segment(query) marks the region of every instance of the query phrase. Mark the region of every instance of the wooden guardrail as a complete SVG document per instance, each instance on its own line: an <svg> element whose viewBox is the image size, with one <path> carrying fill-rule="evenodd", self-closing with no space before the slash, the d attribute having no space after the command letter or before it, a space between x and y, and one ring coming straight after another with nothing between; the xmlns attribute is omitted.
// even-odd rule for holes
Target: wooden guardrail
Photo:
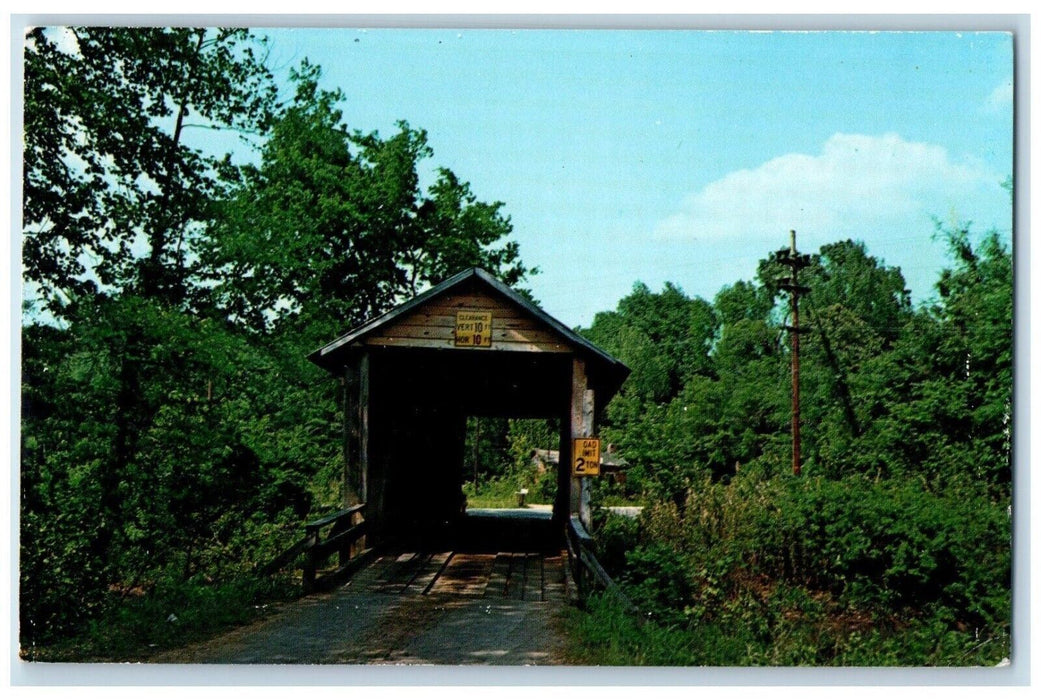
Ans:
<svg viewBox="0 0 1041 700"><path fill-rule="evenodd" d="M304 537L268 564L259 570L260 575L269 575L294 563L303 555L303 592L307 594L332 583L363 564L371 556L372 549L365 549L362 539L367 533L368 529L363 517L365 504L358 504L323 517L306 524ZM318 578L318 571L334 553L338 555L338 568Z"/></svg>
<svg viewBox="0 0 1041 700"><path fill-rule="evenodd" d="M566 539L572 575L580 596L585 596L595 589L601 589L616 597L630 613L639 614L638 609L613 580L596 558L594 538L588 532L577 515L572 515L567 523Z"/></svg>

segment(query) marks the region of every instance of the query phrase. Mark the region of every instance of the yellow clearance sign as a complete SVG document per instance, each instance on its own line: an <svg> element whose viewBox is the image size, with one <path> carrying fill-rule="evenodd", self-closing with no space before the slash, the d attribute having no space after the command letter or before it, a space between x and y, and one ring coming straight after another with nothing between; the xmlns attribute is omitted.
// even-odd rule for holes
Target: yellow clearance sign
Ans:
<svg viewBox="0 0 1041 700"><path fill-rule="evenodd" d="M591 476L600 476L600 438L580 438L574 440L572 471L572 476L576 477Z"/></svg>
<svg viewBox="0 0 1041 700"><path fill-rule="evenodd" d="M490 311L460 311L456 313L455 346L460 347L491 347L492 315Z"/></svg>

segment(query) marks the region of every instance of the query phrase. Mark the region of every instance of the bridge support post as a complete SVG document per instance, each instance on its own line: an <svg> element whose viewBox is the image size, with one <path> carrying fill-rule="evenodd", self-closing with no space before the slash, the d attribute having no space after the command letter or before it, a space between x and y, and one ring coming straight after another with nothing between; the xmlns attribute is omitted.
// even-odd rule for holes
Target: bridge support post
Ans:
<svg viewBox="0 0 1041 700"><path fill-rule="evenodd" d="M587 529L592 530L591 501L591 489L592 483L590 477L583 477L579 479L580 484L579 495L579 506L578 511L580 519ZM593 437L595 433L594 416L594 390L586 389L583 393L582 424L581 434L575 437Z"/></svg>
<svg viewBox="0 0 1041 700"><path fill-rule="evenodd" d="M343 386L344 434L343 438L344 466L343 507L348 507L367 500L368 443L369 385L369 356L365 354L347 363L344 368Z"/></svg>
<svg viewBox="0 0 1041 700"><path fill-rule="evenodd" d="M587 528L591 527L591 514L589 484L588 477L570 478L571 467L574 457L573 451L574 439L592 437L594 430L594 391L588 388L585 364L583 360L575 358L572 363L572 386L570 400L570 428L568 437L560 447L560 468L566 470L569 478L570 492L569 499L570 513L578 514L581 521Z"/></svg>

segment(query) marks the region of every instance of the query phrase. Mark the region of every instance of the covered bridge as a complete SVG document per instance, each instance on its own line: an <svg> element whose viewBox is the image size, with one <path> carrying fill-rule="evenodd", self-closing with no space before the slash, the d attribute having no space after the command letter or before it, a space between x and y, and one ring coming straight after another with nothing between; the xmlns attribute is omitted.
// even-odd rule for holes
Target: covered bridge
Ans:
<svg viewBox="0 0 1041 700"><path fill-rule="evenodd" d="M359 326L313 352L309 359L345 381L346 505L365 502L370 531L376 538L454 519L462 513L463 456L467 416L561 419L554 518L562 523L571 513L579 513L588 526L588 491L581 478L571 478L573 439L595 436L596 417L630 373L628 368L479 267L456 275L386 313Z"/></svg>

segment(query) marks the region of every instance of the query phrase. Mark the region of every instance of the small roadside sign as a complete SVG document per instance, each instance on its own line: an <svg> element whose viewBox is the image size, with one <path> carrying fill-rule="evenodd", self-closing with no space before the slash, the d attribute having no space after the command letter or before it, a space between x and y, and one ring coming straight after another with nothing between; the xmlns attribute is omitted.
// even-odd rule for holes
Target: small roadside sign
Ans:
<svg viewBox="0 0 1041 700"><path fill-rule="evenodd" d="M492 315L491 311L458 311L456 315L455 338L455 347L491 347Z"/></svg>
<svg viewBox="0 0 1041 700"><path fill-rule="evenodd" d="M572 477L599 476L600 472L600 438L579 438L574 440L573 450Z"/></svg>

